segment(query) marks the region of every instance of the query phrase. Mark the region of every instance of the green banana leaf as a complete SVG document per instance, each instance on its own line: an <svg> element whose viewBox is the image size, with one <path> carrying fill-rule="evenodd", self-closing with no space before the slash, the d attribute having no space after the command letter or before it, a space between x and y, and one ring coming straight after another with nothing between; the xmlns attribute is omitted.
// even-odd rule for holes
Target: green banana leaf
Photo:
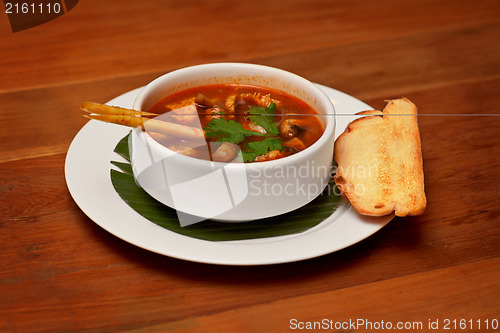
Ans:
<svg viewBox="0 0 500 333"><path fill-rule="evenodd" d="M133 176L130 160L127 135L116 145L115 152L125 158L128 162L110 161L122 171L111 170L111 178L113 186L122 199L134 210L148 220L168 230L185 236L210 241L229 241L264 238L295 234L305 231L319 224L334 212L340 204L341 198L337 190L331 191L335 185L332 179L329 187L330 193L324 193L307 205L289 213L274 217L250 222L236 223L227 223L208 220L184 227L180 226L175 210L164 205L153 198L137 185Z"/></svg>

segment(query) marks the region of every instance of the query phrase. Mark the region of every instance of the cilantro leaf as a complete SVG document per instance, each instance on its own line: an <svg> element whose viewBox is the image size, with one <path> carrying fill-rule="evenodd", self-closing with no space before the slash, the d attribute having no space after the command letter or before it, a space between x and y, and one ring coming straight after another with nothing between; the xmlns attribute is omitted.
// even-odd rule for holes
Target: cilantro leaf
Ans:
<svg viewBox="0 0 500 333"><path fill-rule="evenodd" d="M280 138L267 138L261 141L256 141L248 143L247 148L248 149L242 150L242 155L245 162L250 162L254 160L257 156L265 154L270 151L277 150L281 151L282 147Z"/></svg>
<svg viewBox="0 0 500 333"><path fill-rule="evenodd" d="M266 133L262 133L255 131L247 130L243 128L241 123L233 120L226 120L221 118L212 120L204 129L206 137L214 138L220 142L229 142L237 144L241 143L247 136L265 136L266 138L260 141L253 141L247 144L246 149L242 150L243 158L245 162L252 162L257 156L266 154L271 151L276 150L282 151L281 139L277 137L280 134L278 126L274 119L276 107L276 103L272 103L267 107L252 106L248 110L249 115L248 117L253 123L260 126L265 129Z"/></svg>
<svg viewBox="0 0 500 333"><path fill-rule="evenodd" d="M277 123L274 121L274 117L276 108L276 103L271 103L267 108L263 107L255 106L250 107L247 112L251 114L248 118L254 123L262 127L266 130L267 134L271 136L276 136L280 134Z"/></svg>
<svg viewBox="0 0 500 333"><path fill-rule="evenodd" d="M217 119L213 119L205 128L205 135L208 137L214 137L219 139L216 141L236 143L235 144L242 142L246 136L255 135L260 136L264 136L265 134L258 132L244 129L240 123L233 120L228 121L224 119L221 118Z"/></svg>

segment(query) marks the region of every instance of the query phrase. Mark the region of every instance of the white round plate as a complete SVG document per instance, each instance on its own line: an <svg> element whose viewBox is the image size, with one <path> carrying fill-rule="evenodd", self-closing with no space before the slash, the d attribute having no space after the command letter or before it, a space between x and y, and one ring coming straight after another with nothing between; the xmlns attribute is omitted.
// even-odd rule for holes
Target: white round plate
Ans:
<svg viewBox="0 0 500 333"><path fill-rule="evenodd" d="M66 157L65 168L66 182L72 197L85 214L97 224L112 234L132 244L150 251L176 258L196 262L227 265L264 265L297 261L316 257L340 250L356 243L370 236L389 223L393 215L375 218L358 215L345 199L340 206L333 214L318 225L304 232L292 235L250 240L218 242L206 241L185 236L167 230L149 221L130 208L119 196L111 183L110 172L112 160L119 161L119 156L113 152L116 145L131 129L122 126L91 120L78 133L71 144ZM331 99L337 112L336 137L342 133L350 121L356 118L353 113L373 109L366 104L344 93L324 86L320 86ZM142 88L138 88L111 100L108 104L127 108L131 108L136 96Z"/></svg>

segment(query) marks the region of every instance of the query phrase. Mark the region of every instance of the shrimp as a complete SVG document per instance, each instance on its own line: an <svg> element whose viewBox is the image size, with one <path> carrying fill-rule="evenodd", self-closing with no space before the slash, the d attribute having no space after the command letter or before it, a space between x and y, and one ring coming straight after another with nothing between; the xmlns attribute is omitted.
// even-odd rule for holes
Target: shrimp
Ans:
<svg viewBox="0 0 500 333"><path fill-rule="evenodd" d="M278 108L281 104L281 102L272 98L270 94L264 95L263 95L259 92L255 92L257 93L244 93L240 94L240 97L244 99L249 99L259 106L268 108L271 103L275 103Z"/></svg>
<svg viewBox="0 0 500 333"><path fill-rule="evenodd" d="M278 150L272 150L265 154L260 155L255 157L254 162L270 161L271 160L277 159L283 156L282 152L281 152Z"/></svg>
<svg viewBox="0 0 500 333"><path fill-rule="evenodd" d="M298 126L299 121L295 119L283 119L279 124L279 130L282 136L286 138L292 138L296 136L301 128Z"/></svg>

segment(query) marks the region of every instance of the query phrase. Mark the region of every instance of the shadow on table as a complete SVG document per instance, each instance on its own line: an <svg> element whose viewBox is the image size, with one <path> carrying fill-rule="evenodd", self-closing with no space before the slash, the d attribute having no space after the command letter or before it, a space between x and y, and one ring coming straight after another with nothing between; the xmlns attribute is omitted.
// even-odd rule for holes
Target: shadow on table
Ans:
<svg viewBox="0 0 500 333"><path fill-rule="evenodd" d="M316 258L296 262L272 265L252 266L234 266L214 265L190 262L168 257L141 249L109 234L93 223L91 233L118 254L123 257L124 261L134 263L144 269L167 275L174 275L184 280L201 281L206 284L245 285L301 282L306 281L312 281L326 277L334 277L345 286L387 278L388 276L395 277L419 270L417 266L422 263L416 250L422 248L423 240L420 217L396 218L375 234L360 242L342 250Z"/></svg>

